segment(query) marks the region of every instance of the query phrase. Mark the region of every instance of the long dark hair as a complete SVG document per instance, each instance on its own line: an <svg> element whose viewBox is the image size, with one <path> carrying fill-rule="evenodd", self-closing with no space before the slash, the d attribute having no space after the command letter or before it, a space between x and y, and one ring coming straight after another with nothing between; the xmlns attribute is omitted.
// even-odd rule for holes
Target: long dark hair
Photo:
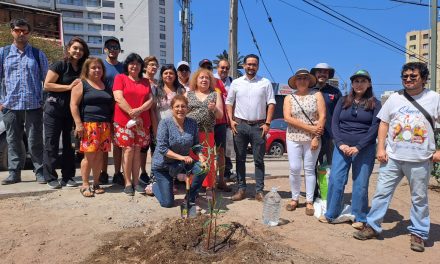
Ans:
<svg viewBox="0 0 440 264"><path fill-rule="evenodd" d="M83 65L83 64L90 54L89 48L86 42L81 38L77 36L75 36L67 43L66 48L64 54L64 60L65 62L69 62L70 61L70 57L69 50L72 45L76 42L80 43L83 47L83 51L84 53L80 60L79 58L78 65L81 69Z"/></svg>
<svg viewBox="0 0 440 264"><path fill-rule="evenodd" d="M175 79L173 83L173 86L176 90L176 94L183 94L185 93L185 89L180 83L178 80L177 71L173 64L166 64L162 66L160 70L160 74L158 84L156 90L155 98L156 102L161 103L162 99L166 97L166 94L164 89L163 72L167 70L171 70L173 71L175 75Z"/></svg>
<svg viewBox="0 0 440 264"><path fill-rule="evenodd" d="M365 110L372 110L375 108L376 104L375 98L373 93L373 89L370 81L370 85L367 89L363 95L359 104L363 106ZM349 94L345 97L342 99L344 100L343 104L343 108L346 109L352 106L354 101L355 95L355 93L353 87L352 87Z"/></svg>

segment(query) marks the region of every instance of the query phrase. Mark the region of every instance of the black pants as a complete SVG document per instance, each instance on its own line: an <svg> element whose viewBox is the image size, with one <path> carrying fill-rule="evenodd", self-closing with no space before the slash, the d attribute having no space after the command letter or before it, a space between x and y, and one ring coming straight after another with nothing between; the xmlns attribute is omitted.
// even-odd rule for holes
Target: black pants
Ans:
<svg viewBox="0 0 440 264"><path fill-rule="evenodd" d="M55 115L52 113L45 112L43 120L44 126L44 137L45 141L44 143L43 166L43 172L45 178L48 182L59 179L56 171L58 160L61 167L62 180L67 181L75 176L75 162L74 149L72 148L71 135L73 123L73 120L69 112L64 115ZM62 154L59 161L59 141L62 134Z"/></svg>

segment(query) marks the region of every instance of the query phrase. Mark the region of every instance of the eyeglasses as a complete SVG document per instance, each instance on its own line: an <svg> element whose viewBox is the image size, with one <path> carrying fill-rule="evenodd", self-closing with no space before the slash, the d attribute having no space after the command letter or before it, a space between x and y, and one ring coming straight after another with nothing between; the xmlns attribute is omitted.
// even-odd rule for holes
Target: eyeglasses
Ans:
<svg viewBox="0 0 440 264"><path fill-rule="evenodd" d="M21 34L26 35L30 33L29 30L19 29L14 28L13 31L18 34L23 33Z"/></svg>
<svg viewBox="0 0 440 264"><path fill-rule="evenodd" d="M111 45L106 47L108 48L106 49L116 51L120 50L120 47L117 45Z"/></svg>
<svg viewBox="0 0 440 264"><path fill-rule="evenodd" d="M420 75L414 74L405 74L401 76L402 80L404 80L404 81L408 79L409 76L410 80L414 80L413 81L417 79L419 76Z"/></svg>
<svg viewBox="0 0 440 264"><path fill-rule="evenodd" d="M353 117L357 117L358 109L358 104L357 104L353 102L351 110L351 114Z"/></svg>
<svg viewBox="0 0 440 264"><path fill-rule="evenodd" d="M159 67L159 65L155 63L148 63L147 66L154 67Z"/></svg>
<svg viewBox="0 0 440 264"><path fill-rule="evenodd" d="M228 70L231 68L229 67L224 66L220 67L220 69L225 70L225 69Z"/></svg>

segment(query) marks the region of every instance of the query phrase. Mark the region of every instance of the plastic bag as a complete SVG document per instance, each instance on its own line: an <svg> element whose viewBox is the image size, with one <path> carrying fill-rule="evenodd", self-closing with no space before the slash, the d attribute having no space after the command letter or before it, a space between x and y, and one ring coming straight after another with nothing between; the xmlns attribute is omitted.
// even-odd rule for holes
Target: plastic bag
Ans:
<svg viewBox="0 0 440 264"><path fill-rule="evenodd" d="M327 202L328 201L317 198L314 203L313 205L315 210L314 215L317 219L318 218L326 213L326 208Z"/></svg>
<svg viewBox="0 0 440 264"><path fill-rule="evenodd" d="M344 204L344 207L340 215L334 220L330 223L334 224L348 222L354 222L355 216L351 214L351 205L348 204Z"/></svg>
<svg viewBox="0 0 440 264"><path fill-rule="evenodd" d="M325 162L324 165L322 165L318 166L318 171L317 169L318 174L317 176L319 189L320 191L321 199L326 201L327 199L328 188L328 184L330 173L330 165L327 165Z"/></svg>

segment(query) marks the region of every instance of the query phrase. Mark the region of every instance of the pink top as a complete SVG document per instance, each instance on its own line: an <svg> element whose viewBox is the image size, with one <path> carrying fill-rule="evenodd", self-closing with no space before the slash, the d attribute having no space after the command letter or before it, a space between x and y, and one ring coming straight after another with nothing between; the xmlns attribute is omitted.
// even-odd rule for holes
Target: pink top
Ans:
<svg viewBox="0 0 440 264"><path fill-rule="evenodd" d="M151 92L150 85L148 79L143 78L138 81L134 81L124 74L119 74L115 76L113 87L113 91L120 90L123 92L123 97L132 108L136 108L140 106L147 101ZM115 104L114 118L114 122L118 123L121 126L126 126L127 122L131 119L130 116L121 109L118 104ZM147 132L151 124L150 119L150 110L141 113L140 116L142 118L145 130Z"/></svg>

